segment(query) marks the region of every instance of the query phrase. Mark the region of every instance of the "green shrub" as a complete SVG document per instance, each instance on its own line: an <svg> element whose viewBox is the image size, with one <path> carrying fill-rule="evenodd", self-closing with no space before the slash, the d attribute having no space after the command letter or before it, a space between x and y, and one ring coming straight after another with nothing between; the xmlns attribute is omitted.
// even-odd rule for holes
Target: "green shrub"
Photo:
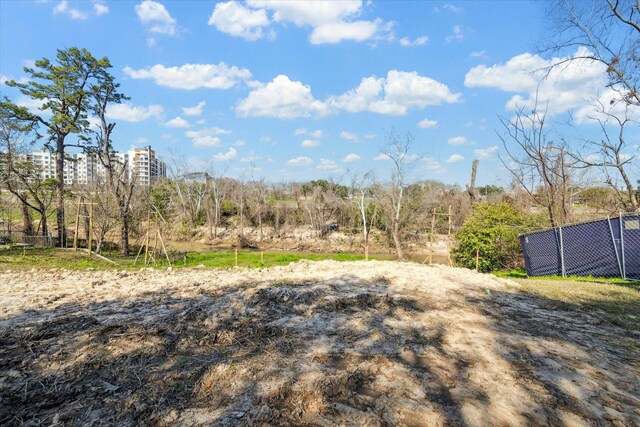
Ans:
<svg viewBox="0 0 640 427"><path fill-rule="evenodd" d="M506 268L510 269L522 266L523 259L518 235L539 227L540 221L539 216L532 216L523 214L507 203L500 203L482 203L474 206L474 211L455 235L458 243L452 252L453 260L457 266L475 269L476 265L476 251L479 251L479 271L486 272Z"/></svg>

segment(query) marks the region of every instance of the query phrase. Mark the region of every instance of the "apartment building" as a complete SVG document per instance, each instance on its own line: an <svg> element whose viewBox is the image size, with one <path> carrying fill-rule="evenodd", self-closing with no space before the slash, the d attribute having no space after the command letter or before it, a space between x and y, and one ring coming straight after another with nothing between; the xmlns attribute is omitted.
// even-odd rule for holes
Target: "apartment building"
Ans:
<svg viewBox="0 0 640 427"><path fill-rule="evenodd" d="M138 184L143 185L149 185L158 178L166 176L166 163L158 159L154 150L149 146L142 148L135 148L125 153L118 153L117 155L121 162L127 165L128 169L128 175L130 179L135 179Z"/></svg>
<svg viewBox="0 0 640 427"><path fill-rule="evenodd" d="M141 148L135 148L124 153L115 153L114 159L127 167L127 176L131 179L135 178L138 185L149 185L157 179L166 176L166 163L160 160L151 146ZM97 155L88 153L67 154L64 164L64 182L68 185L78 184L85 185L91 185L97 183L99 179L106 177L106 171ZM40 169L42 178L56 178L55 153L44 150L31 152L27 157Z"/></svg>

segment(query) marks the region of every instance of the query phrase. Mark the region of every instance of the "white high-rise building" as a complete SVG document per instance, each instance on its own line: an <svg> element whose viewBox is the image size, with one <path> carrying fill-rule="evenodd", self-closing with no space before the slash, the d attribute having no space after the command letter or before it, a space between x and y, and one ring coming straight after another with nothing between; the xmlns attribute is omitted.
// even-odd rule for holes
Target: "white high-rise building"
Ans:
<svg viewBox="0 0 640 427"><path fill-rule="evenodd" d="M124 153L115 153L114 159L126 165L129 179L135 178L138 185L149 185L158 178L166 176L166 164L157 158L155 151L149 146L142 148L136 148ZM91 153L81 153L77 154L68 154L64 164L64 182L68 185L78 184L85 185L91 185L97 183L98 179L106 177L106 170L96 154ZM28 157L40 170L42 178L56 178L55 153L45 150L33 151Z"/></svg>

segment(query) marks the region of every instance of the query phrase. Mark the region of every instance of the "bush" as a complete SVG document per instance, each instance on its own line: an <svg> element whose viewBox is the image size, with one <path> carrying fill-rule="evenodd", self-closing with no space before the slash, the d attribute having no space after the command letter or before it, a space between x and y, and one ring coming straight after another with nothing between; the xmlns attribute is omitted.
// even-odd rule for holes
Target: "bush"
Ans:
<svg viewBox="0 0 640 427"><path fill-rule="evenodd" d="M452 253L454 262L458 266L475 269L476 265L476 251L479 250L479 271L486 272L506 268L515 268L523 266L523 259L518 235L539 227L541 219L537 216L532 216L523 214L507 203L500 203L482 203L474 206L474 211L455 235L458 242Z"/></svg>

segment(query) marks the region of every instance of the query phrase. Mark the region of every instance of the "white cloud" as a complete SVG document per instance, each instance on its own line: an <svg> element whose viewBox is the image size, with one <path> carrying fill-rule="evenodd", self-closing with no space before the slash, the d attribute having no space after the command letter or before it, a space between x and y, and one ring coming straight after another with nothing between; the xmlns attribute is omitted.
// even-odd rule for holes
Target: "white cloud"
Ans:
<svg viewBox="0 0 640 427"><path fill-rule="evenodd" d="M381 153L380 153L374 157L373 160L376 161L383 161L390 160L390 158L387 154Z"/></svg>
<svg viewBox="0 0 640 427"><path fill-rule="evenodd" d="M228 89L251 77L251 72L245 68L239 68L235 66L229 66L222 61L218 65L212 64L187 64L177 67L166 67L160 64L147 68L135 70L127 66L123 70L125 74L134 79L153 79L157 85L177 89L182 89L191 90L200 88L217 89Z"/></svg>
<svg viewBox="0 0 640 427"><path fill-rule="evenodd" d="M323 24L314 28L309 39L311 43L315 45L324 44L336 44L346 40L361 42L369 39L381 31L383 24L382 20L377 19L373 21L335 22Z"/></svg>
<svg viewBox="0 0 640 427"><path fill-rule="evenodd" d="M94 9L94 13L98 16L105 14L109 12L109 7L104 4L96 0L93 4Z"/></svg>
<svg viewBox="0 0 640 427"><path fill-rule="evenodd" d="M227 152L223 153L218 153L213 157L214 161L228 161L234 159L237 155L237 151L234 147L230 147Z"/></svg>
<svg viewBox="0 0 640 427"><path fill-rule="evenodd" d="M178 116L170 120L165 123L165 126L169 127L178 128L186 128L190 127L189 122L184 119Z"/></svg>
<svg viewBox="0 0 640 427"><path fill-rule="evenodd" d="M147 28L150 32L155 33L171 35L175 35L177 32L177 26L176 21L170 14L163 4L152 0L145 0L135 6L135 10L139 19Z"/></svg>
<svg viewBox="0 0 640 427"><path fill-rule="evenodd" d="M197 116L201 115L206 104L206 102L204 101L200 101L196 106L190 107L183 107L182 110L183 114L187 115L188 116Z"/></svg>
<svg viewBox="0 0 640 427"><path fill-rule="evenodd" d="M467 139L465 137L461 136L457 136L449 139L448 142L449 145L457 146L462 145L467 145L468 143Z"/></svg>
<svg viewBox="0 0 640 427"><path fill-rule="evenodd" d="M21 95L16 102L19 106L27 108L31 113L36 114L40 116L45 116L47 117L51 115L50 110L40 110L46 102L46 98L41 100L28 97L24 95Z"/></svg>
<svg viewBox="0 0 640 427"><path fill-rule="evenodd" d="M284 24L291 22L300 27L311 27L312 31L309 39L312 44L333 44L348 40L360 42L373 39L382 38L389 35L392 24L384 22L380 19L368 20L355 20L361 14L363 2L359 0L333 1L298 1L276 0L250 0L246 3L250 7L264 11L267 10L273 12L272 21Z"/></svg>
<svg viewBox="0 0 640 427"><path fill-rule="evenodd" d="M428 157L424 158L424 159L426 166L427 171L433 172L436 173L444 173L447 171L446 170L439 162L434 159Z"/></svg>
<svg viewBox="0 0 640 427"><path fill-rule="evenodd" d="M107 117L114 120L120 120L130 122L140 122L152 118L160 120L163 118L164 110L161 105L154 104L147 107L141 106L134 106L130 104L123 103L121 104L117 104L111 105L107 111Z"/></svg>
<svg viewBox="0 0 640 427"><path fill-rule="evenodd" d="M460 162L464 160L464 158L462 155L458 154L454 154L450 156L449 157L446 161L446 163L456 163Z"/></svg>
<svg viewBox="0 0 640 427"><path fill-rule="evenodd" d="M242 117L270 117L286 119L298 117L323 116L329 113L326 105L313 97L310 87L298 81L292 81L285 75L279 75L263 87L251 91L247 97L239 102L236 107L236 113Z"/></svg>
<svg viewBox="0 0 640 427"><path fill-rule="evenodd" d="M211 147L220 145L220 139L217 135L229 134L232 132L227 130L218 128L205 128L207 129L196 130L198 131L193 130L185 132L185 136L191 139L194 146L200 148L207 147Z"/></svg>
<svg viewBox="0 0 640 427"><path fill-rule="evenodd" d="M258 155L257 155L252 151L246 156L240 159L241 162L249 163L258 161L263 160L263 157Z"/></svg>
<svg viewBox="0 0 640 427"><path fill-rule="evenodd" d="M350 163L355 162L360 160L360 156L359 155L354 153L349 153L351 154L346 155L342 161L342 162L346 163Z"/></svg>
<svg viewBox="0 0 640 427"><path fill-rule="evenodd" d="M246 144L246 142L242 140L237 140L232 144L237 147L245 146Z"/></svg>
<svg viewBox="0 0 640 427"><path fill-rule="evenodd" d="M320 145L320 142L316 140L306 139L302 141L301 146L304 147L315 147Z"/></svg>
<svg viewBox="0 0 640 427"><path fill-rule="evenodd" d="M458 41L460 42L464 40L464 36L462 28L460 25L455 25L452 30L452 34L451 34L445 38L446 42L450 43L454 41Z"/></svg>
<svg viewBox="0 0 640 427"><path fill-rule="evenodd" d="M333 161L332 160L324 159L321 158L318 165L315 169L322 170L334 170L339 169L338 165Z"/></svg>
<svg viewBox="0 0 640 427"><path fill-rule="evenodd" d="M423 129L428 128L436 127L438 122L435 120L430 120L426 118L424 119L418 123L418 127Z"/></svg>
<svg viewBox="0 0 640 427"><path fill-rule="evenodd" d="M153 37L148 37L146 40L146 42L147 46L152 48L156 46L157 44L157 42L155 38Z"/></svg>
<svg viewBox="0 0 640 427"><path fill-rule="evenodd" d="M324 133L323 131L319 129L314 131L311 131L305 128L299 128L294 131L294 135L296 136L307 135L318 139L323 137Z"/></svg>
<svg viewBox="0 0 640 427"><path fill-rule="evenodd" d="M332 108L345 110L351 112L358 112L367 111L389 115L406 115L409 109L422 109L428 106L435 106L444 103L456 103L462 94L452 93L446 85L430 78L420 75L416 72L406 72L394 70L390 70L385 78L378 78L374 76L363 78L358 87L339 96L330 97L327 102Z"/></svg>
<svg viewBox="0 0 640 427"><path fill-rule="evenodd" d="M478 51L472 51L469 56L473 58L479 58L486 57L486 52L485 50L482 50Z"/></svg>
<svg viewBox="0 0 640 427"><path fill-rule="evenodd" d="M364 139L373 139L377 137L378 135L374 133L369 133L364 135Z"/></svg>
<svg viewBox="0 0 640 427"><path fill-rule="evenodd" d="M464 9L462 7L451 5L453 4L448 3L441 7L443 8L443 9L453 13L459 13L463 12Z"/></svg>
<svg viewBox="0 0 640 427"><path fill-rule="evenodd" d="M408 38L404 37L399 40L399 44L404 47L420 46L426 44L429 40L427 36L421 36L412 41Z"/></svg>
<svg viewBox="0 0 640 427"><path fill-rule="evenodd" d="M545 59L536 54L524 53L513 57L506 62L488 67L484 65L474 67L465 75L465 86L494 88L515 94L505 104L506 111L516 111L522 108L533 109L536 103L538 111L546 110L547 115L551 116L586 106L592 100L599 97L601 91L606 87L608 80L605 65L586 59L569 60L571 57L560 57ZM572 57L585 57L591 53L584 48L579 48ZM579 120L582 116L579 110L576 115Z"/></svg>
<svg viewBox="0 0 640 427"><path fill-rule="evenodd" d="M498 147L496 146L492 146L482 149L478 149L474 150L474 152L475 156L479 159L488 159L492 157L497 151Z"/></svg>
<svg viewBox="0 0 640 427"><path fill-rule="evenodd" d="M300 157L293 158L287 161L287 164L293 166L307 166L313 164L313 160L311 158L304 156L298 156Z"/></svg>
<svg viewBox="0 0 640 427"><path fill-rule="evenodd" d="M67 0L61 0L53 9L53 15L61 14L65 14L69 15L72 19L81 20L85 20L88 18L88 14L75 8L70 8Z"/></svg>
<svg viewBox="0 0 640 427"><path fill-rule="evenodd" d="M253 41L262 38L264 34L263 28L270 24L266 11L262 9L256 10L252 10L235 1L228 1L230 2L217 3L213 12L208 22L209 25L213 25L220 31L235 37L240 37L246 40Z"/></svg>
<svg viewBox="0 0 640 427"><path fill-rule="evenodd" d="M340 137L348 141L353 142L357 142L358 140L359 139L357 134L352 132L347 131L343 131L341 132L340 133Z"/></svg>

